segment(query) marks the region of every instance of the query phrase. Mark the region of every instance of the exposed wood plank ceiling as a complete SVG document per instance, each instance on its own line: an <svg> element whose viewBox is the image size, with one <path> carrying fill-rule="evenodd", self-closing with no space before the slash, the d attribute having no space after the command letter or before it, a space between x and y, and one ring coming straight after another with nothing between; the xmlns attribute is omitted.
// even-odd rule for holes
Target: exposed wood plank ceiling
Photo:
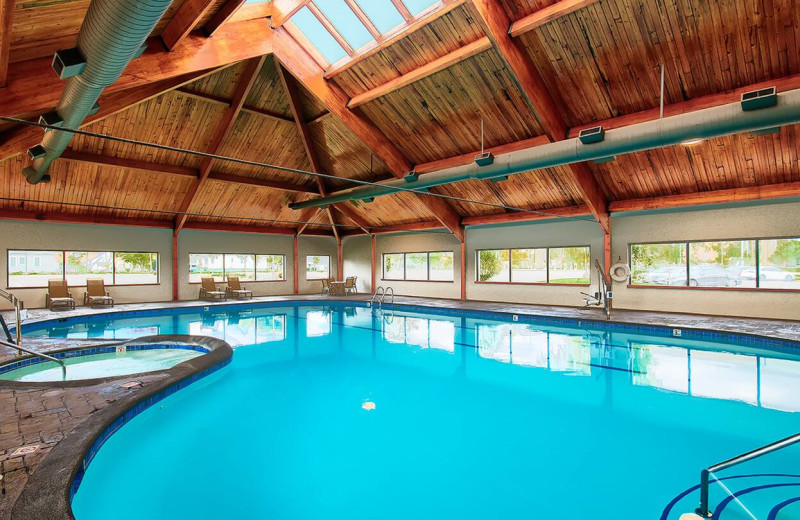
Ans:
<svg viewBox="0 0 800 520"><path fill-rule="evenodd" d="M293 32L290 22L273 34L265 17L271 14L272 4L247 4L234 0L176 0L152 34L166 39L171 53L155 38L150 49L101 100L102 109L84 128L96 132L203 151L305 171L316 169L336 177L321 184L328 192L352 186L347 178L374 182L401 175L415 166L421 172L466 161L480 148L480 121L486 124L486 147L514 148L518 142L540 143L575 135L578 129L602 121L608 127L658 117L660 63L665 64L667 114L728 102L739 94L721 98L719 94L756 85L779 84L779 89L800 88L800 1L727 0L652 2L645 0L478 0L445 2L440 10L428 12L324 70L311 57L304 69L292 57L274 50L296 85L297 117L305 127L305 143L273 58L267 56L241 100L236 99L248 61L273 52L275 35ZM392 226L449 226L453 232L494 214L497 221L519 218L498 207L403 193L379 198L371 203L349 203L324 213L291 211L287 204L316 196L321 185L312 175L216 160L207 164L195 156L76 135L66 157L53 164L53 183L28 186L20 172L27 162L21 153L41 139L41 130L2 123L0 133L0 210L54 218L129 219L168 227L182 208L192 213L177 227L234 226L331 234L331 217L343 234ZM614 163L580 165L585 181L596 185L606 212L664 206L730 197L737 200L796 194L800 175L798 127L788 127L773 135L726 137L690 147L673 147L619 157ZM0 22L11 22L11 30L0 35L0 81L7 62L9 85L0 89L0 114L33 118L54 106L62 85L48 69L53 51L73 46L89 0L67 0L43 4L0 0ZM503 182L468 181L437 188L442 195L546 212L588 215L592 205L570 166L516 175ZM471 3L487 6L506 19L494 34L478 19ZM511 28L510 44L521 51L515 59L530 69L521 73L496 37ZM284 17L305 1L280 0ZM542 91L552 97L551 114L542 117ZM539 76L543 91L529 90L526 76ZM216 132L229 112L235 112L223 136Z"/></svg>

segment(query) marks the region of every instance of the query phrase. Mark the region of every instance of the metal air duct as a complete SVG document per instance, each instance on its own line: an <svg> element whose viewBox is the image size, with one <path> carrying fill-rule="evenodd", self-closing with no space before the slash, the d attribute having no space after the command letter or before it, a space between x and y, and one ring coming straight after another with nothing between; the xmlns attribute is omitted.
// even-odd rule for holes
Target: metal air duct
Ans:
<svg viewBox="0 0 800 520"><path fill-rule="evenodd" d="M128 63L142 52L145 41L169 6L172 0L93 0L80 29L76 49L58 52L54 59L54 67L62 78L69 78L66 82L55 112L42 117L44 122L56 122L60 128L77 129L88 115L97 110L96 102L104 89L118 80ZM53 161L59 157L69 144L73 134L57 130L47 130L40 146L34 147L35 153L30 153L33 163L22 171L30 185L49 180L48 170Z"/></svg>
<svg viewBox="0 0 800 520"><path fill-rule="evenodd" d="M621 155L675 145L700 139L708 139L746 132L756 132L781 126L800 123L800 89L779 93L776 105L744 112L741 103L737 102L640 123L605 131L604 140L586 144L575 138L534 147L497 156L492 164L484 166L469 164L445 169L421 175L411 182L407 178L387 181L379 186L363 186L323 197L290 204L291 209L301 209L355 200L363 200L398 192L393 188L421 189L467 180L484 180L504 177L525 172L585 161L599 161Z"/></svg>

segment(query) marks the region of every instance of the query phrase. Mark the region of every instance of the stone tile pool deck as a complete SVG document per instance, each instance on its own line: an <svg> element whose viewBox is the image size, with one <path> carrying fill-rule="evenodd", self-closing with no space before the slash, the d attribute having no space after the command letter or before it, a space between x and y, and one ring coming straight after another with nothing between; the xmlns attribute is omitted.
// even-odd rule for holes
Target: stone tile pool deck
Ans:
<svg viewBox="0 0 800 520"><path fill-rule="evenodd" d="M108 382L85 386L76 383L68 388L16 387L12 389L0 382L0 510L0 520L10 520L13 506L32 473L48 453L77 426L93 414L121 398L129 396L163 380L165 375L148 375L134 378L123 376ZM677 328L691 328L743 333L800 341L800 321L767 320L664 313L643 311L613 310L610 321ZM562 318L605 321L603 310L520 304L409 297L398 296L394 301L400 304L537 315ZM28 322L63 317L164 308L186 308L202 306L220 306L241 302L233 300L226 302L206 302L190 301L155 303L119 304L112 309L102 308L94 309L79 307L74 310L51 311L44 309L29 310ZM26 347L42 352L72 348L120 343L112 340L79 340L27 338L24 343ZM370 299L370 294L331 298L318 295L256 297L251 302L312 301L334 300L365 301ZM0 346L0 363L15 358L14 350ZM32 453L12 456L18 448L38 445ZM134 379L142 384L134 388L123 388L123 384ZM13 321L13 312L4 310L3 315L9 323Z"/></svg>

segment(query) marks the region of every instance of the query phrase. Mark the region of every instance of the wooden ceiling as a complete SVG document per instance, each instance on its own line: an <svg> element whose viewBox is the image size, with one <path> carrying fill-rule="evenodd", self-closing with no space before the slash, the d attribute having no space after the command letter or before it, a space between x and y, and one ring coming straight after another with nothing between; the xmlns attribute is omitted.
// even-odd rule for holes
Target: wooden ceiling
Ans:
<svg viewBox="0 0 800 520"><path fill-rule="evenodd" d="M472 155L481 148L480 125L484 121L486 147L502 147L533 139L539 144L566 137L553 132L560 125L569 130L604 120L633 121L659 106L660 66L665 68L665 100L669 110L691 110L712 96L768 81L800 88L800 2L793 0L677 0L666 2L643 0L461 0L399 38L322 76L329 64L308 59L302 67L277 49L277 37L286 38L291 25L275 30L275 55L262 59L252 78L246 77L255 57L236 63L207 61L172 76L159 77L161 90L139 84L115 94L121 101L85 127L89 131L281 166L284 170L217 160L208 165L206 178L202 157L76 135L66 156L53 164L51 183L29 186L21 173L27 162L21 152L41 138L41 131L0 123L0 210L12 217L13 212L145 220L169 224L185 206L187 227L207 225L331 233L331 220L347 231L440 220L447 228L483 216L506 213L504 206L543 211L590 207L595 215L625 201L800 182L798 127L786 127L776 134L757 137L742 134L686 147L673 147L619 157L615 162L528 172L501 182L469 181L438 188L450 201L404 193L379 198L371 203L346 203L322 212L289 210L288 203L353 186L347 179L378 182L434 162ZM10 90L15 72L74 44L89 0L27 1L0 0L14 6L10 36L5 37ZM188 29L205 27L225 9L235 13L205 45L224 45L236 32L244 39L250 23L271 14L272 3L234 6L231 0L176 0L152 35L179 24L184 1L204 6ZM279 63L296 78L300 125L295 119L289 97L279 75ZM5 110L0 87L0 115L32 117L43 111L40 105ZM541 92L530 86L530 74L552 98L553 114L542 113ZM320 170L329 176L321 186L314 176L301 172L315 169L307 147L311 149ZM513 36L491 33L491 23L510 25ZM573 7L530 23L533 18L567 3ZM349 108L348 100L365 95L367 100ZM155 50L152 59L179 59ZM220 128L229 116L234 119L222 134ZM193 32L192 46L205 36Z"/></svg>

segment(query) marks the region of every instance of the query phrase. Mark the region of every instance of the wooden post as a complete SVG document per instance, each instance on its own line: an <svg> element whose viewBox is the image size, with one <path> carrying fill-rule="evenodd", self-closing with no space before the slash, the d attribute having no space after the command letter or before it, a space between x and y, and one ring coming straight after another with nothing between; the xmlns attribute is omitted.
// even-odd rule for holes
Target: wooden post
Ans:
<svg viewBox="0 0 800 520"><path fill-rule="evenodd" d="M604 233L604 270L603 275L605 279L608 292L612 290L612 285L613 281L610 275L610 269L613 262L612 257L612 250L611 229L610 220L609 223L609 231ZM612 305L612 301L609 301L609 310Z"/></svg>
<svg viewBox="0 0 800 520"><path fill-rule="evenodd" d="M179 301L178 265L179 261L178 248L178 236L175 232L172 239L172 291L173 301Z"/></svg>
<svg viewBox="0 0 800 520"><path fill-rule="evenodd" d="M461 260L460 280L461 290L461 300L466 300L466 232L463 233L464 239L460 244Z"/></svg>
<svg viewBox="0 0 800 520"><path fill-rule="evenodd" d="M338 279L341 280L343 279L343 252L342 243L341 239L337 239L337 250L338 270L337 268L338 274Z"/></svg>
<svg viewBox="0 0 800 520"><path fill-rule="evenodd" d="M299 294L299 235L295 233L294 237L293 252L293 288L294 294Z"/></svg>
<svg viewBox="0 0 800 520"><path fill-rule="evenodd" d="M375 293L376 287L376 236L373 232L371 235L371 292Z"/></svg>

